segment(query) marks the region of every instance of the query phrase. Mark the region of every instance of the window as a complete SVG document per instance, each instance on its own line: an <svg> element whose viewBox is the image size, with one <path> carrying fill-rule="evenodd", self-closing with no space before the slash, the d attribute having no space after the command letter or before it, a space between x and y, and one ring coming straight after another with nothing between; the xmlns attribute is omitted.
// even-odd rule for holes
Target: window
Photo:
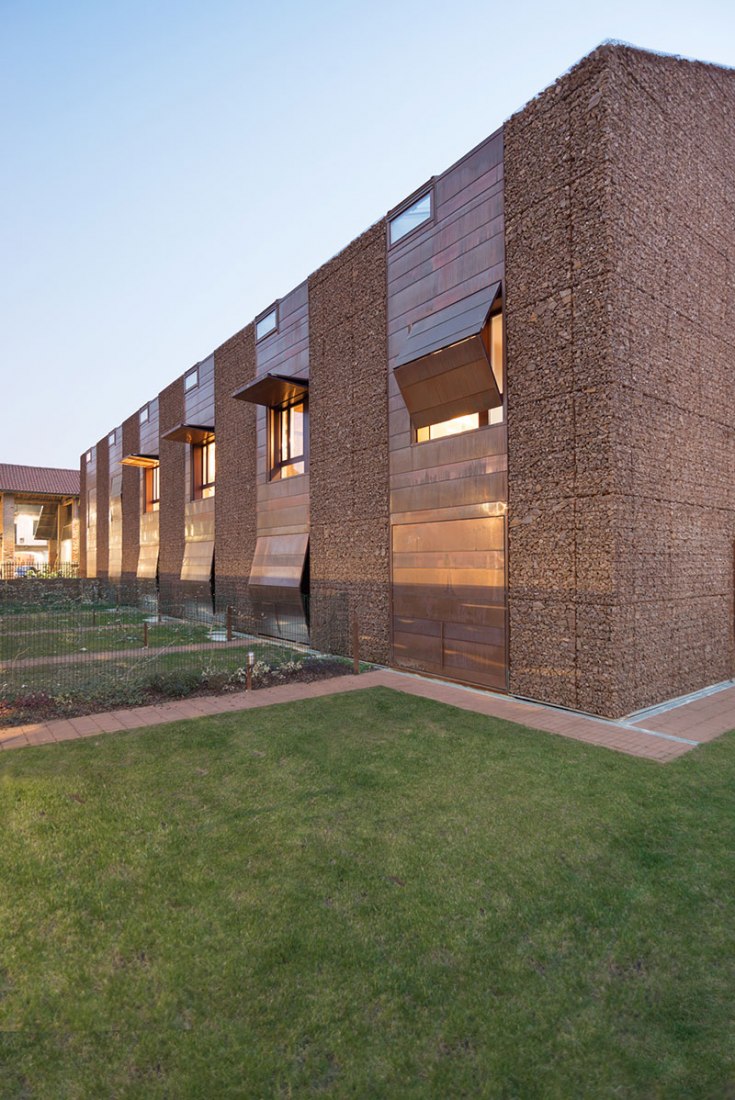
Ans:
<svg viewBox="0 0 735 1100"><path fill-rule="evenodd" d="M149 408L147 404L143 409L140 410L139 418L139 422L141 425L148 422L149 416Z"/></svg>
<svg viewBox="0 0 735 1100"><path fill-rule="evenodd" d="M304 397L300 397L289 403L269 410L269 422L270 476L272 480L303 474L305 470L305 447L306 441L307 409Z"/></svg>
<svg viewBox="0 0 735 1100"><path fill-rule="evenodd" d="M108 436L108 445L113 446L116 442L116 430L113 430Z"/></svg>
<svg viewBox="0 0 735 1100"><path fill-rule="evenodd" d="M198 368L196 367L185 375L184 380L184 389L186 393L198 385Z"/></svg>
<svg viewBox="0 0 735 1100"><path fill-rule="evenodd" d="M215 440L192 447L193 469L193 499L200 499L213 497L215 492Z"/></svg>
<svg viewBox="0 0 735 1100"><path fill-rule="evenodd" d="M256 321L256 340L260 340L277 329L277 307L274 307Z"/></svg>
<svg viewBox="0 0 735 1100"><path fill-rule="evenodd" d="M89 465L92 461L92 450L88 450L86 454L86 461Z"/></svg>
<svg viewBox="0 0 735 1100"><path fill-rule="evenodd" d="M159 511L160 505L160 466L156 465L144 469L144 511L147 513Z"/></svg>
<svg viewBox="0 0 735 1100"><path fill-rule="evenodd" d="M417 429L416 440L422 442L438 439L483 427L492 424L502 423L503 417L502 406L491 410L456 417L449 420L423 427Z"/></svg>
<svg viewBox="0 0 735 1100"><path fill-rule="evenodd" d="M391 218L389 224L389 239L391 246L407 235L420 225L432 217L432 195L430 190Z"/></svg>

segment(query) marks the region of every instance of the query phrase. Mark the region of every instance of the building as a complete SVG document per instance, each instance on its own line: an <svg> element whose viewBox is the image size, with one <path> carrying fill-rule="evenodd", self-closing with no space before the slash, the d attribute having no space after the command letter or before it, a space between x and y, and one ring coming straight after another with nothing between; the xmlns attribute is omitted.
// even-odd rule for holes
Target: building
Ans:
<svg viewBox="0 0 735 1100"><path fill-rule="evenodd" d="M735 410L735 72L718 67L604 43L452 167L422 185L355 241L90 448L82 458L83 567L88 575L157 580L166 598L248 602L272 632L299 624L319 646L329 602L341 597L358 618L362 651L375 660L603 715L616 716L732 677L734 660Z"/></svg>
<svg viewBox="0 0 735 1100"><path fill-rule="evenodd" d="M79 470L34 467L0 463L0 505L2 520L0 535L0 578L9 580L30 570L56 570L71 575L77 572L79 560Z"/></svg>

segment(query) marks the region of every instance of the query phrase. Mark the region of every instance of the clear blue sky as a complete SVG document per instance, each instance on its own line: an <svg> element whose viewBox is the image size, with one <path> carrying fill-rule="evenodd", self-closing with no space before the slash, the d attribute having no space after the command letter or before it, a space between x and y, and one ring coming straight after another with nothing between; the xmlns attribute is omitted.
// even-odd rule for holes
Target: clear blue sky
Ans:
<svg viewBox="0 0 735 1100"><path fill-rule="evenodd" d="M1 111L0 233L4 278L0 303L3 433L0 461L76 467L79 453L303 279L428 177L443 170L604 38L622 39L644 47L735 66L735 7L731 1L495 4L453 0L237 3L229 1L0 0L0 97Z"/></svg>

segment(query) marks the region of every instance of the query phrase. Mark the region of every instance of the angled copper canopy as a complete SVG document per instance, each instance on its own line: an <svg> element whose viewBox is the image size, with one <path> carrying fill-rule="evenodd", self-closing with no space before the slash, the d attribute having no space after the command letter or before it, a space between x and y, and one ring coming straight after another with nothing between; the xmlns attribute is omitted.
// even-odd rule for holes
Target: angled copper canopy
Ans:
<svg viewBox="0 0 735 1100"><path fill-rule="evenodd" d="M162 438L168 441L197 445L201 445L214 441L215 437L214 427L188 424L180 424L173 428L162 434Z"/></svg>
<svg viewBox="0 0 735 1100"><path fill-rule="evenodd" d="M232 394L233 398L264 406L275 407L285 404L308 393L308 380L300 378L272 373L268 373L253 382L249 383Z"/></svg>
<svg viewBox="0 0 735 1100"><path fill-rule="evenodd" d="M142 468L153 468L159 465L159 455L135 454L129 454L122 459L122 466Z"/></svg>
<svg viewBox="0 0 735 1100"><path fill-rule="evenodd" d="M394 374L415 427L423 427L459 416L501 406L502 398L491 364L483 332L500 289L499 282L413 324L397 360Z"/></svg>

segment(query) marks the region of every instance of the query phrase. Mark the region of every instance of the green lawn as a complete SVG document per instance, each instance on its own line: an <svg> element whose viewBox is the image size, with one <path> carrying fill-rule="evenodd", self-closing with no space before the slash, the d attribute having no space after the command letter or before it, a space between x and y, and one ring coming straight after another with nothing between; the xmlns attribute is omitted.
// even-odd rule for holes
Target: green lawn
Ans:
<svg viewBox="0 0 735 1100"><path fill-rule="evenodd" d="M32 659L45 656L54 657L138 648L144 645L144 633L145 613L127 609L119 611L82 612L77 614L35 614L0 617L0 660L8 661ZM147 625L148 644L153 647L199 644L208 642L211 624L166 620L160 623L152 622Z"/></svg>
<svg viewBox="0 0 735 1100"><path fill-rule="evenodd" d="M735 995L735 740L731 735L664 767L379 689L249 713L4 754L0 759L0 1092L3 1098L96 1098L363 1097L674 1098L735 1096L735 1047L732 1030Z"/></svg>

